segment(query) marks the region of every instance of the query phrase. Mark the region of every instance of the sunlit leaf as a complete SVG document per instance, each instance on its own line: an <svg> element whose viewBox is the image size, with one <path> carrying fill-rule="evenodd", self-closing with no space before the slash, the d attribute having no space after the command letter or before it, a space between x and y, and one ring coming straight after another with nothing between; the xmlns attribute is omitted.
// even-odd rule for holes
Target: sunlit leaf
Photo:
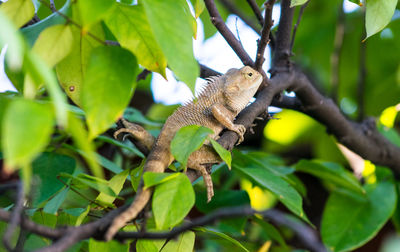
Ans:
<svg viewBox="0 0 400 252"><path fill-rule="evenodd" d="M180 128L171 142L171 152L177 161L181 163L184 168L186 168L188 158L189 158L190 154L199 149L202 145L206 139L208 135L214 132L210 129L202 126L196 125L191 125Z"/></svg>
<svg viewBox="0 0 400 252"><path fill-rule="evenodd" d="M186 1L166 0L143 0L142 2L154 35L163 52L167 59L168 65L178 78L187 84L194 93L195 82L199 74L199 66L193 55L192 37L193 33L193 25L187 15L189 15Z"/></svg>
<svg viewBox="0 0 400 252"><path fill-rule="evenodd" d="M165 182L175 178L179 176L179 173L161 173L149 172L145 172L143 175L143 179L145 187L151 187Z"/></svg>
<svg viewBox="0 0 400 252"><path fill-rule="evenodd" d="M383 29L390 21L393 15L396 8L397 0L366 0L366 8L365 25L367 34L367 38L375 34Z"/></svg>
<svg viewBox="0 0 400 252"><path fill-rule="evenodd" d="M7 15L12 22L19 28L25 24L33 17L35 13L35 9L32 0L9 0L5 2L3 2L0 6L0 12L2 12Z"/></svg>
<svg viewBox="0 0 400 252"><path fill-rule="evenodd" d="M68 55L72 48L73 38L70 26L68 25L56 25L48 28L43 31L38 38L35 43L32 50L36 53L47 63L49 67L53 67L66 56Z"/></svg>
<svg viewBox="0 0 400 252"><path fill-rule="evenodd" d="M119 47L100 47L93 50L91 56L88 66L87 74L85 77L81 95L82 107L86 113L87 122L89 127L89 138L92 139L110 127L123 112L129 101L135 86L135 80L138 68L135 57L127 50Z"/></svg>
<svg viewBox="0 0 400 252"><path fill-rule="evenodd" d="M89 27L92 24L98 21L111 14L109 10L110 10L115 2L116 1L110 0L99 0L95 1L85 0L81 0L83 1L78 1L78 5L82 22L85 27Z"/></svg>
<svg viewBox="0 0 400 252"><path fill-rule="evenodd" d="M23 40L20 34L18 33L17 29L14 25L2 11L0 11L0 21L1 25L0 34L0 47L3 48L7 43L7 53L5 56L6 61L9 67L13 70L19 70L22 66L24 50L25 50Z"/></svg>
<svg viewBox="0 0 400 252"><path fill-rule="evenodd" d="M305 4L308 0L291 0L291 4L290 6L291 8L296 6Z"/></svg>
<svg viewBox="0 0 400 252"><path fill-rule="evenodd" d="M4 116L4 121L2 129L2 134L3 138L2 142L2 146L7 167L11 169L29 164L45 147L48 143L53 130L54 118L53 112L49 104L42 104L29 100L21 99L17 99L10 103Z"/></svg>
<svg viewBox="0 0 400 252"><path fill-rule="evenodd" d="M232 160L231 153L220 145L218 142L212 139L210 139L210 141L213 147L218 154L224 162L228 165L229 169L231 169L231 162Z"/></svg>
<svg viewBox="0 0 400 252"><path fill-rule="evenodd" d="M81 92L83 79L86 75L87 67L92 50L97 47L103 44L89 35L81 32L81 30L74 26L71 26L74 40L72 46L71 53L58 64L57 63L56 70L57 76L61 85L66 93L74 103L80 106L81 104ZM89 32L99 40L104 40L104 32L101 25L92 25ZM77 18L74 15L73 18Z"/></svg>
<svg viewBox="0 0 400 252"><path fill-rule="evenodd" d="M195 195L191 184L189 180L185 174L179 173L179 176L158 185L156 187L154 191L152 203L153 214L154 214L156 225L158 229L164 229L172 227L181 222L188 213L193 206L195 201Z"/></svg>
<svg viewBox="0 0 400 252"><path fill-rule="evenodd" d="M166 78L165 71L167 64L167 62L160 47L156 41L149 24L146 14L142 5L129 6L121 4L117 4L112 14L106 19L106 23L121 45L134 53L137 58L139 63L150 71L154 71L159 73Z"/></svg>
<svg viewBox="0 0 400 252"><path fill-rule="evenodd" d="M195 233L191 231L189 231L179 235L176 239L172 239L163 247L162 251L165 252L180 252L193 251L194 247L195 237Z"/></svg>
<svg viewBox="0 0 400 252"><path fill-rule="evenodd" d="M111 188L117 196L119 193L122 189L127 177L129 174L129 169L127 169L111 178L108 184L109 184L110 188ZM112 196L109 195L102 192L97 196L96 200L101 202L103 203L110 204L114 201L116 197Z"/></svg>

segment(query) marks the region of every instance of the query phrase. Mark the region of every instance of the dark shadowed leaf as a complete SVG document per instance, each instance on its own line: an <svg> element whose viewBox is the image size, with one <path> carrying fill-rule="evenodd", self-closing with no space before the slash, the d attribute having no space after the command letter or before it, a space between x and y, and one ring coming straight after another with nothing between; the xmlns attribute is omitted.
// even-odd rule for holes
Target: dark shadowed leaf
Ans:
<svg viewBox="0 0 400 252"><path fill-rule="evenodd" d="M327 202L323 214L321 232L325 245L333 251L349 251L361 246L374 237L390 217L393 213L396 205L397 196L394 184L388 181L367 185L364 187L367 194L367 201L362 201L353 197L336 192L332 193Z"/></svg>

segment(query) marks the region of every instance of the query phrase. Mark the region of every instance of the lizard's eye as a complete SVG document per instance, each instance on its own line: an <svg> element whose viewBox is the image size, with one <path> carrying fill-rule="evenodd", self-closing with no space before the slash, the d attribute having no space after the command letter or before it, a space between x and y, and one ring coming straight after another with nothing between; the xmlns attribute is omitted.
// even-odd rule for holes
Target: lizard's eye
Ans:
<svg viewBox="0 0 400 252"><path fill-rule="evenodd" d="M252 77L253 73L249 72L247 75L250 77Z"/></svg>

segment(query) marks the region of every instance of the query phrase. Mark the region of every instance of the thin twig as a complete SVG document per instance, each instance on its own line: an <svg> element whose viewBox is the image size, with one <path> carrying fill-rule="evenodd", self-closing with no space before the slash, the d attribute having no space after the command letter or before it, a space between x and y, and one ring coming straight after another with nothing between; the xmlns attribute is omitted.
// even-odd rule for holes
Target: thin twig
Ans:
<svg viewBox="0 0 400 252"><path fill-rule="evenodd" d="M54 13L56 13L62 17L68 22L79 28L81 30L83 30L83 27L79 24L74 21L67 16L62 13L54 8L52 8L50 4L49 4L43 0L39 0L40 2L46 6L51 10L55 9L54 10ZM88 35L98 42L104 45L107 45L107 43L93 34L87 31L84 33Z"/></svg>
<svg viewBox="0 0 400 252"><path fill-rule="evenodd" d="M259 25L248 18L247 18L245 14L240 11L232 2L231 0L220 0L220 1L229 12L236 15L245 23L257 33L260 34L260 27Z"/></svg>
<svg viewBox="0 0 400 252"><path fill-rule="evenodd" d="M357 119L358 121L362 121L364 119L365 115L365 110L364 112L365 107L364 102L364 94L366 82L367 67L366 66L366 53L367 41L363 41L360 45L359 62L359 69L357 85L358 109ZM363 28L363 33L362 31L361 39L365 39L366 33L365 28Z"/></svg>
<svg viewBox="0 0 400 252"><path fill-rule="evenodd" d="M339 74L340 68L340 61L341 57L340 56L341 54L344 37L345 23L345 16L343 8L343 1L341 1L339 7L337 20L336 27L334 42L334 48L331 57L331 83L332 87L331 96L333 100L337 103L339 86L340 72Z"/></svg>
<svg viewBox="0 0 400 252"><path fill-rule="evenodd" d="M291 41L290 46L290 50L292 53L295 38L296 32L300 23L304 10L308 4L309 2L308 0L306 3L301 6L297 20L296 24L294 25Z"/></svg>
<svg viewBox="0 0 400 252"><path fill-rule="evenodd" d="M148 75L151 74L151 71L150 71L146 69L144 69L137 77L136 81L145 80Z"/></svg>
<svg viewBox="0 0 400 252"><path fill-rule="evenodd" d="M259 24L262 26L264 25L264 18L262 16L261 11L257 3L253 0L246 0L253 11L257 19Z"/></svg>
<svg viewBox="0 0 400 252"><path fill-rule="evenodd" d="M264 4L265 6L265 18L263 26L262 31L261 37L258 43L257 53L256 58L255 65L255 69L260 72L261 72L262 68L262 66L265 60L264 55L266 47L269 42L269 38L270 30L273 24L272 15L272 11L275 0L270 0Z"/></svg>
<svg viewBox="0 0 400 252"><path fill-rule="evenodd" d="M213 0L204 0L205 4L210 16L211 21L237 55L241 60L244 65L247 65L254 66L254 62L253 61L244 49L240 43L226 25L223 20L217 9L215 4Z"/></svg>
<svg viewBox="0 0 400 252"><path fill-rule="evenodd" d="M242 216L251 216L255 214L260 215L276 224L285 226L293 230L302 242L302 244L313 251L321 252L326 250L323 244L319 240L315 231L309 227L299 222L287 218L283 212L276 210L257 211L249 207L234 207L230 208L223 208L216 211L203 217L198 218L188 223L186 223L167 232L161 232L157 233L153 232L120 232L116 234L115 239L122 241L129 239L172 239L178 235L194 228L211 224L221 219L232 218Z"/></svg>
<svg viewBox="0 0 400 252"><path fill-rule="evenodd" d="M15 205L10 217L8 226L3 236L3 242L4 246L8 251L12 251L14 250L11 245L10 243L12 239L11 239L15 229L20 224L22 211L23 211L24 195L24 190L22 182L18 182L16 190Z"/></svg>
<svg viewBox="0 0 400 252"><path fill-rule="evenodd" d="M57 10L55 6L54 0L49 0L50 4L49 5L52 12L55 13L57 12Z"/></svg>

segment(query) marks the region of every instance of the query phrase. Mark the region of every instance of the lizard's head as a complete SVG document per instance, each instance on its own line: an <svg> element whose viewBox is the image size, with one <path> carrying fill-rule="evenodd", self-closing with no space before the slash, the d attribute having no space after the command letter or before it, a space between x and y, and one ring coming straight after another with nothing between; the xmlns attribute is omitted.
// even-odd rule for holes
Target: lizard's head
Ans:
<svg viewBox="0 0 400 252"><path fill-rule="evenodd" d="M247 105L258 89L258 88L262 82L263 78L259 72L248 66L245 66L240 69L231 69L225 74L226 78L224 92L227 101L227 105L233 109L239 111L243 109Z"/></svg>

